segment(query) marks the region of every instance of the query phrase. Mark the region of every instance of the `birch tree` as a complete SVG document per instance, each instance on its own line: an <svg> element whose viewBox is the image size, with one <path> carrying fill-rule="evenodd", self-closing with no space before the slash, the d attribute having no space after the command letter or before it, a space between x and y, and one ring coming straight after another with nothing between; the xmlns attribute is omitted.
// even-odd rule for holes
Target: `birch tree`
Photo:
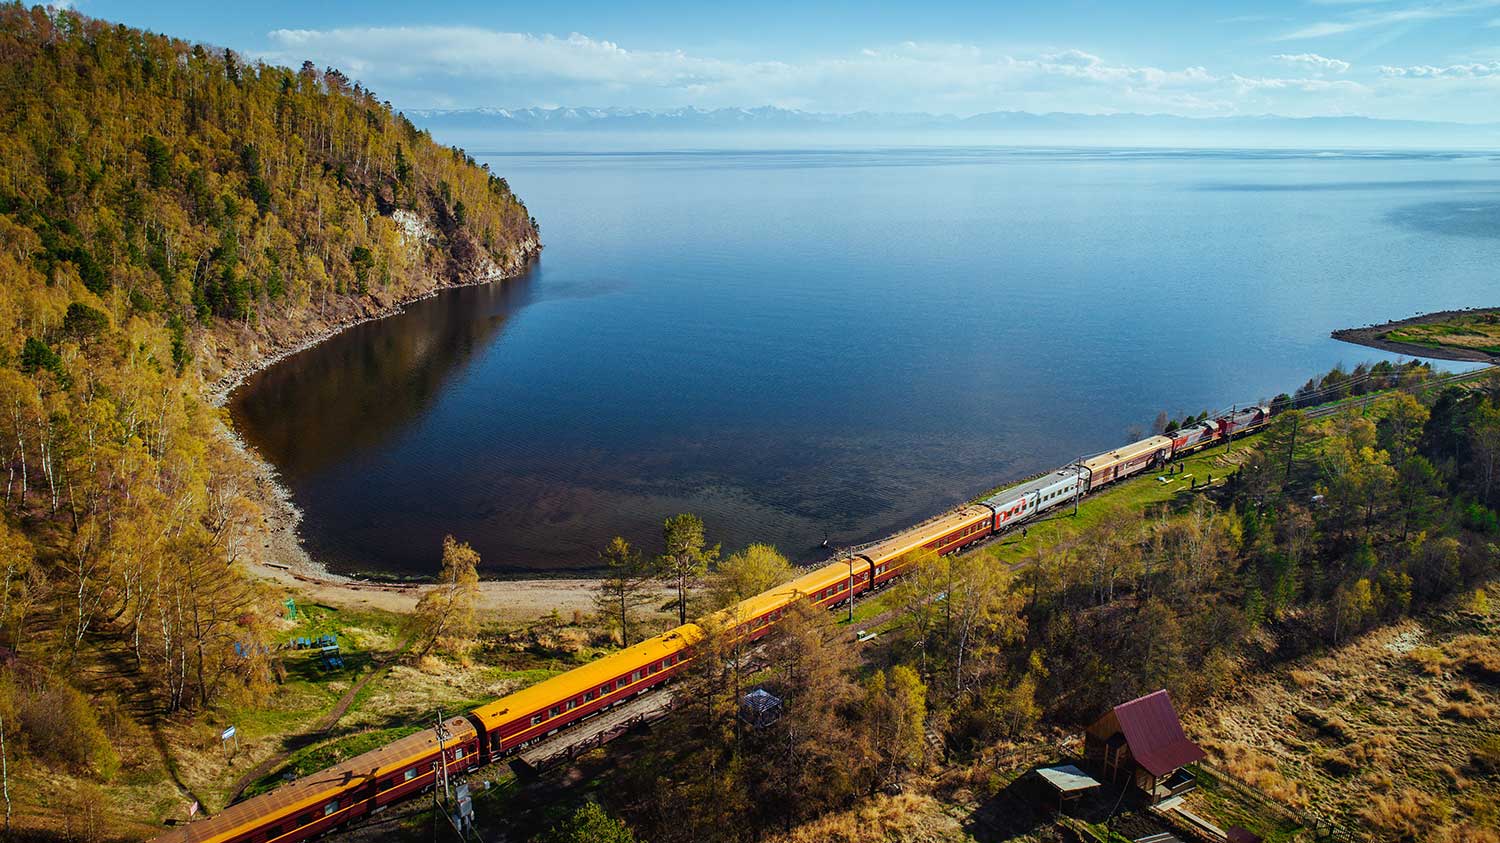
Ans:
<svg viewBox="0 0 1500 843"><path fill-rule="evenodd" d="M438 584L427 590L419 600L412 618L413 631L420 644L418 655L425 655L438 645L452 653L466 650L477 632L475 609L478 593L478 566L481 557L468 543L459 543L453 535L447 535L443 541L442 565Z"/></svg>

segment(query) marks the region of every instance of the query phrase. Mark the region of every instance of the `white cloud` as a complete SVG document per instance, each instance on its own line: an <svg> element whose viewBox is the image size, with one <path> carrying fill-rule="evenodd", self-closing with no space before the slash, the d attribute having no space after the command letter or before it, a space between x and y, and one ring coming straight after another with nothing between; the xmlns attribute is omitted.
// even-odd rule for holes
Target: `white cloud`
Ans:
<svg viewBox="0 0 1500 843"><path fill-rule="evenodd" d="M1329 37L1366 29L1422 22L1471 15L1500 5L1500 0L1451 0L1447 2L1425 3L1397 8L1363 8L1355 10L1335 20L1314 22L1282 34L1275 40L1300 40Z"/></svg>
<svg viewBox="0 0 1500 843"><path fill-rule="evenodd" d="M1312 52L1276 56L1291 71L1263 77L1197 65L1169 68L1115 61L1107 54L1064 46L1017 54L966 44L911 42L877 45L794 61L727 59L680 50L642 50L580 33L562 36L506 32L473 27L418 26L276 31L269 34L271 48L259 57L293 67L305 60L337 67L402 108L492 106L627 106L654 109L694 106L707 108L770 105L824 112L893 111L969 114L998 110L1167 113L1190 116L1276 113L1291 116L1351 114L1398 118L1475 120L1492 111L1499 76L1490 55L1471 54L1463 64L1360 69Z"/></svg>
<svg viewBox="0 0 1500 843"><path fill-rule="evenodd" d="M1340 74L1347 72L1351 66L1349 62L1337 59L1326 57L1313 53L1302 53L1300 54L1279 54L1271 57L1275 60L1289 64L1307 67L1320 72L1330 72Z"/></svg>
<svg viewBox="0 0 1500 843"><path fill-rule="evenodd" d="M1412 66L1381 66L1380 71L1384 76L1411 79L1467 79L1500 77L1500 62L1478 62L1443 66L1420 65Z"/></svg>
<svg viewBox="0 0 1500 843"><path fill-rule="evenodd" d="M1111 63L1083 50L1063 49L1028 57L999 54L970 45L908 42L800 62L723 60L679 51L640 51L577 33L562 37L497 31L472 27L417 26L273 31L263 59L294 66L306 58L344 70L381 94L409 107L553 102L626 104L648 106L769 104L841 112L865 109L973 112L1005 108L1044 110L1231 110L1233 104L1214 100L1209 90L1223 81L1200 66L1172 69Z"/></svg>

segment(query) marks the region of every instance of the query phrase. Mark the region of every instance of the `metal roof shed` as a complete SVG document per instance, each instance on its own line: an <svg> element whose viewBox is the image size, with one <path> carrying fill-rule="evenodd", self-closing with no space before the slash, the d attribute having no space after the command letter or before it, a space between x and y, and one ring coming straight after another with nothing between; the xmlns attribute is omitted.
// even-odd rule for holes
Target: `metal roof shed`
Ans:
<svg viewBox="0 0 1500 843"><path fill-rule="evenodd" d="M1069 802L1080 798L1090 791L1101 787L1101 783L1074 765L1062 765L1056 767L1040 768L1035 771L1038 777L1056 793L1059 810L1064 810Z"/></svg>

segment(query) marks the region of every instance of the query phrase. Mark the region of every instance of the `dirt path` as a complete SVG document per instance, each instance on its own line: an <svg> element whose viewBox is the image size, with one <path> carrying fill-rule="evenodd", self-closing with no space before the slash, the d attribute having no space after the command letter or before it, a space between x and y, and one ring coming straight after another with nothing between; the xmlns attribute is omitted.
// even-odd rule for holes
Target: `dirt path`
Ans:
<svg viewBox="0 0 1500 843"><path fill-rule="evenodd" d="M409 637L399 643L394 654L375 660L372 670L353 684L332 708L306 731L283 742L289 746L262 761L235 782L227 804L232 804L240 799L245 789L285 761L298 749L314 742L329 732L348 711L358 693L373 680L386 674L390 666L411 645Z"/></svg>

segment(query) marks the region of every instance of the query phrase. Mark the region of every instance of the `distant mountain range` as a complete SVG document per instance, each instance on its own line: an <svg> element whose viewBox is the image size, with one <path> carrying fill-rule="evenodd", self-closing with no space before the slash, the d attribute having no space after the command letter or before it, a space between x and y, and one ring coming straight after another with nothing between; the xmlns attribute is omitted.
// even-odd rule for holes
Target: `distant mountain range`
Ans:
<svg viewBox="0 0 1500 843"><path fill-rule="evenodd" d="M1389 144L1474 147L1500 147L1500 123L1472 124L1378 119L1363 117L1318 117L1296 118L1272 115L1197 118L1158 114L1122 114L1036 113L1017 111L988 112L967 117L921 113L823 113L764 106L753 108L681 108L662 110L610 107L422 109L406 112L415 122L437 132L510 131L551 132L708 133L734 132L820 134L848 133L982 135L1009 136L1019 140L1051 139L1087 143L1196 139L1218 142L1295 142L1368 146Z"/></svg>

